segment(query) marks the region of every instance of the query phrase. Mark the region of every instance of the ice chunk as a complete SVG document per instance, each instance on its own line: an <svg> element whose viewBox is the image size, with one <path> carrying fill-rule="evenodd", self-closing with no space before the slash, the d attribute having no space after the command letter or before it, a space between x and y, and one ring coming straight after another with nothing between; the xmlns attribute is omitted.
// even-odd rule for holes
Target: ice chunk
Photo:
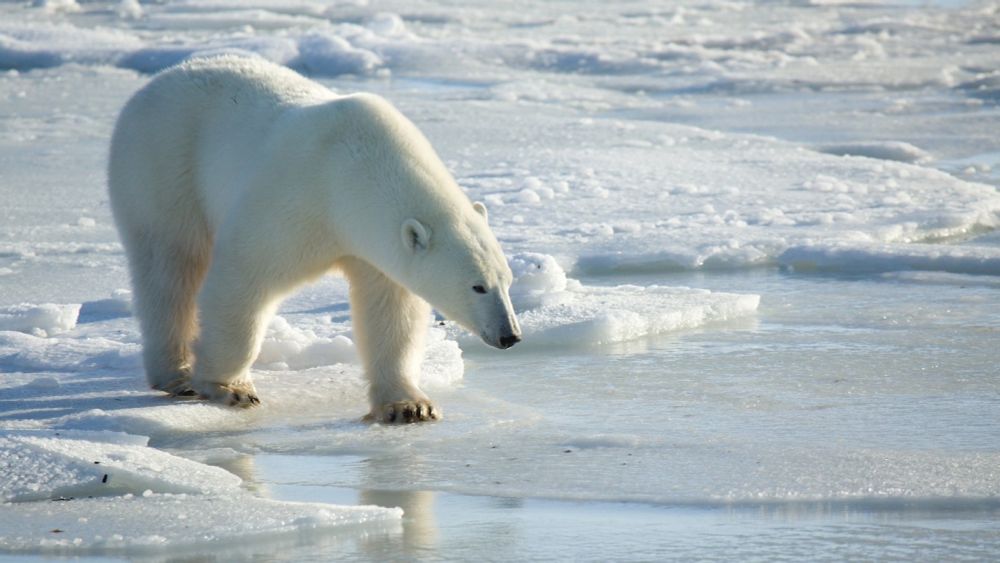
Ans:
<svg viewBox="0 0 1000 563"><path fill-rule="evenodd" d="M515 308L519 310L528 309L548 304L555 304L571 297L566 292L569 285L578 286L577 282L570 283L564 270L552 256L543 254L526 252L516 254L508 260L514 277L514 281L510 289L510 295Z"/></svg>
<svg viewBox="0 0 1000 563"><path fill-rule="evenodd" d="M517 273L517 280L512 291L524 306L518 312L524 338L521 348L540 346L582 346L623 342L677 330L694 328L710 322L731 320L754 313L759 305L760 296L722 293L705 290L676 287L622 285L613 287L582 286L577 280L566 280L565 275L552 258L542 255L525 254L511 260L514 269ZM463 342L475 341L472 337L463 333L457 337Z"/></svg>
<svg viewBox="0 0 1000 563"><path fill-rule="evenodd" d="M43 551L153 549L169 544L172 548L207 541L218 543L260 535L319 529L370 522L395 522L401 517L402 510L371 507L343 507L306 503L281 502L258 498L241 488L242 480L231 472L176 456L146 446L146 438L118 432L52 431L0 432L0 551Z"/></svg>
<svg viewBox="0 0 1000 563"><path fill-rule="evenodd" d="M81 304L31 304L26 303L0 308L0 331L17 331L44 337L61 333L71 330L75 327L81 308Z"/></svg>
<svg viewBox="0 0 1000 563"><path fill-rule="evenodd" d="M74 497L119 495L128 493L139 494L146 490L159 492L192 493L222 492L238 490L241 480L225 470L197 463L151 448L133 444L89 440L84 433L74 433L74 439L66 439L57 430L34 434L25 432L0 434L0 459L5 468L0 472L0 498L7 502L15 502Z"/></svg>
<svg viewBox="0 0 1000 563"><path fill-rule="evenodd" d="M1000 249L982 246L962 246L939 244L841 244L821 245L817 244L791 247L780 255L779 262L785 267L800 271L838 271L861 273L890 272L904 270L929 270L961 274L977 274L1000 275Z"/></svg>
<svg viewBox="0 0 1000 563"><path fill-rule="evenodd" d="M289 65L303 70L307 73L334 76L344 74L367 74L384 65L380 56L372 51L353 46L347 39L334 34L319 32L314 32L303 37L298 41L299 55L294 61L289 61Z"/></svg>
<svg viewBox="0 0 1000 563"><path fill-rule="evenodd" d="M444 330L437 328L432 328L427 334L427 349L421 371L420 386L430 389L448 387L458 383L464 378L464 366L461 349L455 340L448 338L448 333Z"/></svg>
<svg viewBox="0 0 1000 563"><path fill-rule="evenodd" d="M77 498L63 502L41 502L0 505L0 551L77 553L98 550L104 552L155 552L165 548L174 554L188 546L208 542L219 548L237 547L258 540L273 540L275 535L313 533L338 527L364 525L367 532L381 531L398 533L402 509L370 506L338 506L315 503L289 502L258 498L236 491L231 495L212 496L154 493L147 496L129 496L95 499Z"/></svg>
<svg viewBox="0 0 1000 563"><path fill-rule="evenodd" d="M730 320L754 313L759 305L759 296L730 294L697 289L651 286L645 287L627 285L614 287L597 287L583 286L574 291L572 300L557 305L540 307L524 313L519 317L527 346L548 346L555 345L572 346L615 343L646 337L677 330L694 328L710 322Z"/></svg>
<svg viewBox="0 0 1000 563"><path fill-rule="evenodd" d="M584 286L577 280L569 278L554 256L536 253L518 253L508 260L515 279L510 291L524 334L522 348L537 345L582 345L603 344L627 341L676 330L697 327L709 322L727 320L752 314L759 304L759 296L730 294L678 287L624 285L615 287ZM465 343L474 339L464 334L458 337Z"/></svg>

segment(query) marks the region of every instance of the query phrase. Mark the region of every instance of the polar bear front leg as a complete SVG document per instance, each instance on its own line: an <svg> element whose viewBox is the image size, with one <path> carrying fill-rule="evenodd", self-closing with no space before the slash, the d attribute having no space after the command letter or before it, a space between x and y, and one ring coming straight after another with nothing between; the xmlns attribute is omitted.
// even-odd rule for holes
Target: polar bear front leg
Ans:
<svg viewBox="0 0 1000 563"><path fill-rule="evenodd" d="M370 413L365 417L366 421L389 423L407 423L441 419L441 412L417 386L424 349L424 343L430 309L427 303L362 260L352 258L343 262L343 269L350 282L350 297L355 339L369 383Z"/></svg>

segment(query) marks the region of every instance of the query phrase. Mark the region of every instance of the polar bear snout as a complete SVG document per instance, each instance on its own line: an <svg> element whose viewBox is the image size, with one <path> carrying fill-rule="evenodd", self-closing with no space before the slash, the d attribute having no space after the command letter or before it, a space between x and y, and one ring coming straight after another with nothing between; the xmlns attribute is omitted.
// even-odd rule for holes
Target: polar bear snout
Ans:
<svg viewBox="0 0 1000 563"><path fill-rule="evenodd" d="M493 330L485 331L480 335L484 342L498 349L506 349L510 348L522 340L521 330L512 309L508 309L509 300L502 300L500 312L495 318L499 321L494 325Z"/></svg>
<svg viewBox="0 0 1000 563"><path fill-rule="evenodd" d="M516 326L510 327L509 324L507 329L494 335L481 334L480 336L484 342L493 347L500 349L506 349L510 348L522 340L520 330Z"/></svg>
<svg viewBox="0 0 1000 563"><path fill-rule="evenodd" d="M506 349L511 347L515 344L521 341L521 336L518 334L511 334L500 337L498 348L502 349Z"/></svg>

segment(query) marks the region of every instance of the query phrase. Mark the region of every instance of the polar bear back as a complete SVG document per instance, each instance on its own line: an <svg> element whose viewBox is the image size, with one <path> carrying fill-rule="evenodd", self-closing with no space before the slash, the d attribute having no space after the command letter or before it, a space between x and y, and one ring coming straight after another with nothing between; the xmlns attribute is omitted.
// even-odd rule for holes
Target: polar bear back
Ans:
<svg viewBox="0 0 1000 563"><path fill-rule="evenodd" d="M213 229L219 225L247 187L247 181L270 155L267 140L274 128L290 110L320 103L335 97L331 91L283 67L252 58L226 56L192 60L160 74L132 98L119 119L114 138L109 172L112 191L149 190L159 193L162 197L123 193L117 195L129 200L137 220L151 219L178 204L195 203ZM132 182L115 182L116 177L132 178ZM147 178L135 178L135 174L146 174Z"/></svg>

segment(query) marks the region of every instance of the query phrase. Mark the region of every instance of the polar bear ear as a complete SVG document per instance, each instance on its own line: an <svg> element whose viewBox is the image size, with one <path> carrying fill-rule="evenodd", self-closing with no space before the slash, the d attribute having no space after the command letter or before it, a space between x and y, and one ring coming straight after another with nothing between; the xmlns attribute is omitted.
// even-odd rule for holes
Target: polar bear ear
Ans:
<svg viewBox="0 0 1000 563"><path fill-rule="evenodd" d="M488 220L488 212L486 207L484 203L477 201L472 203L473 209L479 214L486 220Z"/></svg>
<svg viewBox="0 0 1000 563"><path fill-rule="evenodd" d="M423 252L429 247L430 237L431 234L429 229L416 219L410 218L403 222L401 230L401 234L404 247L414 253Z"/></svg>

